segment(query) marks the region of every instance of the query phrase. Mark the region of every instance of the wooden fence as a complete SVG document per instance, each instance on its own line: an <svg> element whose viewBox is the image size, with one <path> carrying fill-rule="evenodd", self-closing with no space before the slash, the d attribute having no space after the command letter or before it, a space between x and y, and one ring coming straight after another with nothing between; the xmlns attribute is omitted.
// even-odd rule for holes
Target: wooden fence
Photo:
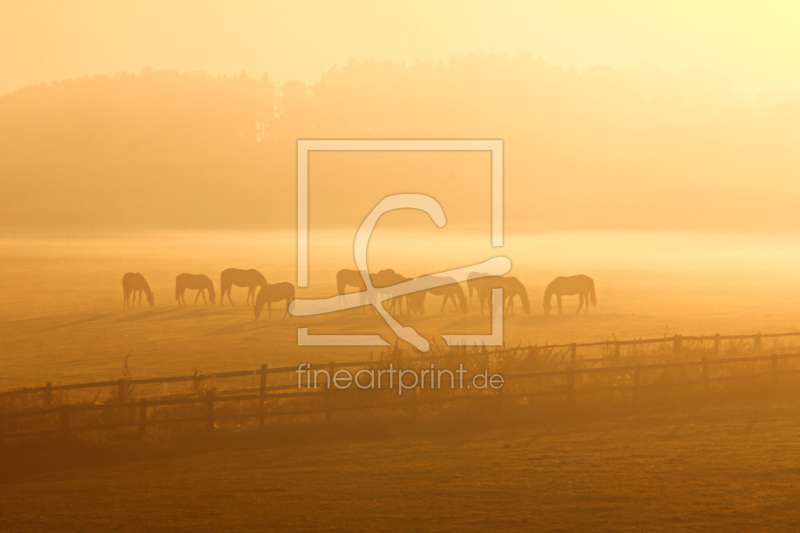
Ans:
<svg viewBox="0 0 800 533"><path fill-rule="evenodd" d="M713 341L718 353L720 341L752 339L754 349L760 349L762 338L796 336L800 333L734 336L685 337L552 345L547 348L568 348L572 359L564 369L530 372L502 373L506 387L491 393L462 391L425 397L420 387L409 390L405 398L395 393L378 401L367 401L346 405L333 401L339 393L327 380L314 389L294 381L298 366L270 368L265 364L254 370L156 378L124 379L38 387L0 392L0 399L7 402L6 410L0 410L0 440L61 434L67 438L75 432L135 428L142 434L151 426L181 423L202 423L212 432L219 421L243 419L257 420L262 428L269 417L324 415L329 422L335 412L388 408L405 408L415 415L419 406L495 396L502 399L553 396L564 398L568 405L574 405L578 395L617 392L629 394L634 405L646 390L662 387L702 386L705 392L715 383L732 380L769 378L776 381L782 376L800 373L800 367L789 367L788 362L800 360L800 353L774 353L741 357L703 357L698 360L592 367L584 367L576 360L577 348L603 345L615 347L615 354L619 354L618 346L672 342L674 349L680 350L684 341ZM115 393L112 401L55 405L54 396L67 390L111 388ZM194 393L149 397L133 400L129 391L134 385L192 383ZM202 391L198 385L213 380L248 377L259 382L257 386L231 389ZM326 370L331 377L336 370L357 368L366 369L386 365L388 361L361 361L309 365L308 370ZM699 377L647 383L644 377L655 372L678 369L699 371ZM767 362L770 369L722 375L711 370L729 365L762 365ZM160 406L194 406L194 412L164 417L156 417ZM34 397L43 407L15 409L13 400L22 396ZM15 420L38 420L47 427L22 430L12 429ZM298 408L270 410L280 400L309 400ZM254 408L222 413L219 406L237 402ZM83 424L76 424L77 415L91 412L100 413L99 419ZM495 354L526 350L531 354L546 347L520 347L491 352ZM599 386L581 386L595 375L613 383ZM556 385L544 390L538 385L531 392L529 384L544 382ZM282 376L290 378L283 383L270 383L270 376ZM414 358L410 361L432 361L446 356ZM508 384L519 384L507 393ZM128 416L114 416L122 411ZM448 390L454 391L452 381Z"/></svg>

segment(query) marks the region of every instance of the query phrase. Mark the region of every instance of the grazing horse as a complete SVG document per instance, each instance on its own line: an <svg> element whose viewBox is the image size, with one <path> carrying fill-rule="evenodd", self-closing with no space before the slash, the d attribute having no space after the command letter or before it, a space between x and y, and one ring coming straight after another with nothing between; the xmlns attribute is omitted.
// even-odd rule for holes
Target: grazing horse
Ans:
<svg viewBox="0 0 800 533"><path fill-rule="evenodd" d="M550 314L552 297L555 294L557 298L558 312L562 314L562 302L561 297L565 295L573 295L577 294L579 297L579 305L577 313L580 313L582 307L585 303L586 308L585 312L588 313L589 301L591 301L592 306L596 306L596 296L594 282L592 278L584 275L577 275L566 277L560 276L556 278L547 285L544 295L543 307L545 314Z"/></svg>
<svg viewBox="0 0 800 533"><path fill-rule="evenodd" d="M224 297L227 294L230 305L234 305L231 298L231 292L232 286L247 287L248 291L246 304L250 304L251 300L255 301L255 291L257 287L267 285L267 280L261 273L254 269L245 270L234 268L229 268L222 271L220 278L220 303L224 306Z"/></svg>
<svg viewBox="0 0 800 533"><path fill-rule="evenodd" d="M509 276L501 277L504 297L506 301L506 311L513 315L514 303L514 297L519 295L523 310L525 314L530 314L530 305L527 292L524 286L517 277Z"/></svg>
<svg viewBox="0 0 800 533"><path fill-rule="evenodd" d="M201 274L195 274L183 273L176 276L175 297L179 305L186 305L184 297L184 293L186 289L194 290L198 290L194 303L196 304L199 297L202 293L204 300L204 304L207 304L205 292L208 291L208 296L212 305L215 304L215 293L212 280L208 276Z"/></svg>
<svg viewBox="0 0 800 533"><path fill-rule="evenodd" d="M139 295L139 308L141 308L141 300L142 292L145 293L147 302L149 303L150 307L154 307L154 296L147 282L141 273L133 273L129 272L124 275L122 280L124 301L124 309L133 309L136 298L137 291Z"/></svg>
<svg viewBox="0 0 800 533"><path fill-rule="evenodd" d="M431 294L444 297L442 302L441 311L443 314L447 300L452 300L454 307L463 314L467 314L467 303L465 294L460 284L452 277L438 277L436 278L447 283L445 284L428 290ZM458 298L458 305L456 302L456 298Z"/></svg>
<svg viewBox="0 0 800 533"><path fill-rule="evenodd" d="M473 296L473 290L477 293L478 287L482 282L482 280L489 276L486 274L475 272L471 272L468 276L466 281L468 289L468 296L470 303Z"/></svg>
<svg viewBox="0 0 800 533"><path fill-rule="evenodd" d="M526 314L530 314L530 305L527 291L518 278L511 276L490 276L479 278L470 273L472 286L476 291L481 308L481 315L484 311L484 306L492 306L489 302L493 288L502 288L505 309L509 314L513 314L514 306L514 298L518 295L521 301L523 310Z"/></svg>
<svg viewBox="0 0 800 533"><path fill-rule="evenodd" d="M397 273L392 269L384 269L375 274L371 274L370 276L373 286L378 289L392 286L409 280L409 278ZM397 312L402 313L402 305L403 297L390 298L388 310L391 313ZM408 300L406 304L408 311Z"/></svg>
<svg viewBox="0 0 800 533"><path fill-rule="evenodd" d="M271 303L285 300L286 304L286 310L283 318L289 317L289 305L295 296L295 288L290 282L281 282L273 284L263 284L256 298L254 306L255 320L258 320L265 303L267 304L268 314L268 320L271 319Z"/></svg>

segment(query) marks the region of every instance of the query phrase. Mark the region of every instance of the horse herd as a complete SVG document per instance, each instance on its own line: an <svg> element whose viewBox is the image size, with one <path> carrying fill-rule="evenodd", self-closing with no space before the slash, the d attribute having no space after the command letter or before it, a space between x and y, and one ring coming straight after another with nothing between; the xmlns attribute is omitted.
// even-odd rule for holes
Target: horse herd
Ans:
<svg viewBox="0 0 800 533"><path fill-rule="evenodd" d="M248 288L246 303L254 306L255 320L259 317L266 303L270 319L272 303L284 301L286 308L283 318L289 316L289 305L295 296L295 288L290 282L268 283L264 275L254 269L229 268L222 271L220 277L220 305L224 305L225 295L232 306L231 290L233 286ZM519 297L523 312L530 314L530 305L527 291L518 278L511 276L489 276L473 271L466 281L470 301L475 293L482 313L491 306L490 298L494 288L503 288L504 308L513 315L515 298ZM418 291L389 300L389 311L394 312L424 315L426 294L442 298L440 311L444 312L449 300L457 311L464 314L468 313L468 298L460 284L454 278L442 278L439 286L432 289ZM579 295L578 314L583 309L588 313L589 304L596 306L595 282L585 274L567 277L559 276L548 284L544 292L543 307L545 314L550 313L552 297L556 295L558 312L562 313L562 296ZM202 296L205 303L215 304L215 291L213 281L207 275L183 273L177 276L175 282L175 298L179 305L186 305L184 294L187 289L197 291L194 303ZM154 295L142 274L128 272L123 277L124 309L133 308L138 294L140 308L143 293L150 307L154 307ZM349 286L363 292L367 289L360 271L342 268L336 275L337 294L344 295ZM389 268L369 275L373 285L377 290L404 282L414 282L416 278L408 278Z"/></svg>

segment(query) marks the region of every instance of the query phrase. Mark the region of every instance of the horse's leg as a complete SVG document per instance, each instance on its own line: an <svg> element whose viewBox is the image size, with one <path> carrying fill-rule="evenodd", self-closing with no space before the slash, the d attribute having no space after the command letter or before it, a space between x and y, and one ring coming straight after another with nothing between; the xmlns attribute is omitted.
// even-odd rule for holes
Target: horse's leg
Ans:
<svg viewBox="0 0 800 533"><path fill-rule="evenodd" d="M197 292L196 297L194 301L194 305L197 305L197 302L201 293L204 291L202 289Z"/></svg>
<svg viewBox="0 0 800 533"><path fill-rule="evenodd" d="M584 300L584 296L583 293L578 293L579 299L579 306L577 310L576 314L579 314L582 308Z"/></svg>
<svg viewBox="0 0 800 533"><path fill-rule="evenodd" d="M232 288L233 285L232 284L228 286L227 290L227 294L229 301L230 305L232 306L236 305L232 302L231 296Z"/></svg>
<svg viewBox="0 0 800 533"><path fill-rule="evenodd" d="M285 312L282 318L283 319L287 319L285 318L289 317L289 306L290 302L289 298L286 298L285 301L286 305Z"/></svg>
<svg viewBox="0 0 800 533"><path fill-rule="evenodd" d="M206 289L201 289L200 291L203 296L204 301L204 305L207 305L208 303L207 299L206 298Z"/></svg>
<svg viewBox="0 0 800 533"><path fill-rule="evenodd" d="M138 291L137 289L138 295L139 307L141 310L141 305L142 291L140 288Z"/></svg>
<svg viewBox="0 0 800 533"><path fill-rule="evenodd" d="M560 294L557 295L558 313L561 314L562 314L562 298Z"/></svg>
<svg viewBox="0 0 800 533"><path fill-rule="evenodd" d="M268 320L271 320L271 301L269 301L267 302L268 312Z"/></svg>

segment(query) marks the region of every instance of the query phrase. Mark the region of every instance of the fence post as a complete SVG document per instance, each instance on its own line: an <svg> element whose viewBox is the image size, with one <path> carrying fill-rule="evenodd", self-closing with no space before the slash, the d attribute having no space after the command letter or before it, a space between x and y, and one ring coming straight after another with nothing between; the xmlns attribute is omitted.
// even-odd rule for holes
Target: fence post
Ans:
<svg viewBox="0 0 800 533"><path fill-rule="evenodd" d="M702 366L703 378L704 390L706 393L709 391L710 383L710 379L708 362L708 358L704 356L702 359Z"/></svg>
<svg viewBox="0 0 800 533"><path fill-rule="evenodd" d="M634 407L637 405L639 392L640 372L640 368L638 364L634 367L633 386L633 392L632 403Z"/></svg>
<svg viewBox="0 0 800 533"><path fill-rule="evenodd" d="M753 348L754 352L759 352L761 349L762 340L762 336L761 333L758 333L754 335Z"/></svg>
<svg viewBox="0 0 800 533"><path fill-rule="evenodd" d="M52 407L52 383L48 381L46 384L46 388L44 393L44 397L45 405L48 409Z"/></svg>
<svg viewBox="0 0 800 533"><path fill-rule="evenodd" d="M717 356L720 352L720 335L718 332L714 337L714 351Z"/></svg>
<svg viewBox="0 0 800 533"><path fill-rule="evenodd" d="M118 381L118 389L117 393L118 399L119 401L123 401L125 398L125 379L121 377Z"/></svg>
<svg viewBox="0 0 800 533"><path fill-rule="evenodd" d="M614 341L614 354L615 358L619 358L620 356L620 345L619 341Z"/></svg>
<svg viewBox="0 0 800 533"><path fill-rule="evenodd" d="M571 363L573 366L576 364L577 352L577 347L576 343L572 343L570 346L570 355Z"/></svg>
<svg viewBox="0 0 800 533"><path fill-rule="evenodd" d="M207 428L210 433L213 433L214 427L214 390L209 390L206 396L206 410Z"/></svg>
<svg viewBox="0 0 800 533"><path fill-rule="evenodd" d="M4 418L2 413L0 413L0 443L3 443L5 439L4 434Z"/></svg>
<svg viewBox="0 0 800 533"><path fill-rule="evenodd" d="M682 340L681 336L676 334L673 339L673 355L677 355L680 353L682 346Z"/></svg>
<svg viewBox="0 0 800 533"><path fill-rule="evenodd" d="M139 431L140 435L144 435L146 431L147 419L147 413L148 403L146 399L142 398L139 403Z"/></svg>
<svg viewBox="0 0 800 533"><path fill-rule="evenodd" d="M65 405L61 407L60 412L60 418L61 428L62 434L65 439L70 437L70 428L71 424L70 415L70 407Z"/></svg>
<svg viewBox="0 0 800 533"><path fill-rule="evenodd" d="M259 394L260 398L259 409L259 417L260 427L264 428L263 427L265 422L265 412L266 392L267 376L267 372L268 364L262 364L260 374L260 381Z"/></svg>
<svg viewBox="0 0 800 533"><path fill-rule="evenodd" d="M567 381L567 397L569 406L572 407L575 405L575 368L571 366L567 370L567 375L566 373Z"/></svg>

